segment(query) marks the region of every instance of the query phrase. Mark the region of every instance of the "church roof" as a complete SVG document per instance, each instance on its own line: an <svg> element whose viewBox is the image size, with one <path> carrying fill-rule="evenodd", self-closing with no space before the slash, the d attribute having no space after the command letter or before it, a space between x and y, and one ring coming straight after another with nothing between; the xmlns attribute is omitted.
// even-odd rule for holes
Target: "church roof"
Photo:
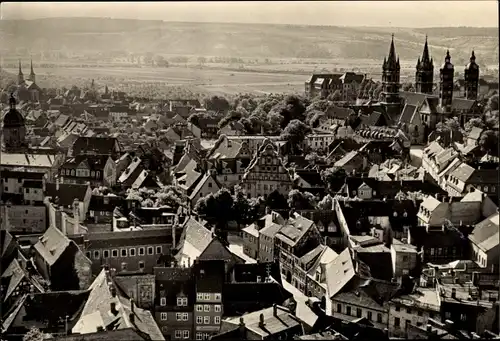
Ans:
<svg viewBox="0 0 500 341"><path fill-rule="evenodd" d="M16 101L13 96L11 96L10 101L10 109L4 117L3 120L3 128L13 128L20 127L25 125L24 118L20 112L16 109Z"/></svg>

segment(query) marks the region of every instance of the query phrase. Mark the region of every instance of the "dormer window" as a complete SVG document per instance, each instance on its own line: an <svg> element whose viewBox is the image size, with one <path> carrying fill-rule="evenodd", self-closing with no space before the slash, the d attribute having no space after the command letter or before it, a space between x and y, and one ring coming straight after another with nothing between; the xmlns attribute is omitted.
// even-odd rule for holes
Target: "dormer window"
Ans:
<svg viewBox="0 0 500 341"><path fill-rule="evenodd" d="M396 212L394 212L393 215L393 217L396 217L394 218L398 217L398 213Z"/></svg>

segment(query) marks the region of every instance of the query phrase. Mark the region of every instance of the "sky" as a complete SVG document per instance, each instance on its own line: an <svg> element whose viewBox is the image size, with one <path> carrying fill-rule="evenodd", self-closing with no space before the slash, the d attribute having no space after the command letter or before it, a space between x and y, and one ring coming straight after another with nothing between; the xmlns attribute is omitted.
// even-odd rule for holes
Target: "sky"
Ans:
<svg viewBox="0 0 500 341"><path fill-rule="evenodd" d="M475 27L498 27L498 2L474 0L464 1L399 1L297 1L267 2L261 1L217 2L213 1L191 2L24 2L0 3L0 19L29 19L59 17L104 17L151 20L194 22L270 23L277 24L352 26L432 27L470 26Z"/></svg>

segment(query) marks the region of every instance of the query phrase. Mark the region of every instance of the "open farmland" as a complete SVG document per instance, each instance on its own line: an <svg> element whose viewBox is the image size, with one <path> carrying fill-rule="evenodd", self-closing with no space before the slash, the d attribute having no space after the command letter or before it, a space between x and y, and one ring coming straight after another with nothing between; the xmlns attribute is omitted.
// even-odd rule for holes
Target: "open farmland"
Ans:
<svg viewBox="0 0 500 341"><path fill-rule="evenodd" d="M177 67L162 68L144 67L139 68L121 67L107 67L84 68L74 67L52 68L35 68L39 85L43 87L51 87L54 80L67 87L74 84L75 79L95 79L96 84L101 87L105 85L114 89L120 89L123 84L140 86L141 84L160 83L164 85L188 87L195 91L217 94L231 94L243 92L260 93L283 92L290 93L303 91L307 76L299 74L283 74L260 72L245 72ZM17 69L4 69L12 74L17 74Z"/></svg>

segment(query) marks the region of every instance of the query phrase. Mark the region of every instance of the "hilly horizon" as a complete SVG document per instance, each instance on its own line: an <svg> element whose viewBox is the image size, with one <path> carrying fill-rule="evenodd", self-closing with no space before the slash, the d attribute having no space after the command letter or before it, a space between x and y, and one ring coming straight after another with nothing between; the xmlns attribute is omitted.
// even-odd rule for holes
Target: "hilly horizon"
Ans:
<svg viewBox="0 0 500 341"><path fill-rule="evenodd" d="M474 49L480 65L498 65L498 29L489 27L449 27L407 28L294 25L278 24L202 23L151 20L97 18L84 17L80 18L56 18L4 20L0 21L0 44L6 57L25 52L30 53L53 51L62 51L72 54L105 54L115 52L139 54L149 53L170 55L243 57L252 58L281 58L324 59L337 58L382 60L387 54L392 33L394 33L397 52L402 60L416 60L421 54L426 35L428 35L430 51L435 60L441 60L449 48L453 60L458 64L466 63L469 58L471 50Z"/></svg>

